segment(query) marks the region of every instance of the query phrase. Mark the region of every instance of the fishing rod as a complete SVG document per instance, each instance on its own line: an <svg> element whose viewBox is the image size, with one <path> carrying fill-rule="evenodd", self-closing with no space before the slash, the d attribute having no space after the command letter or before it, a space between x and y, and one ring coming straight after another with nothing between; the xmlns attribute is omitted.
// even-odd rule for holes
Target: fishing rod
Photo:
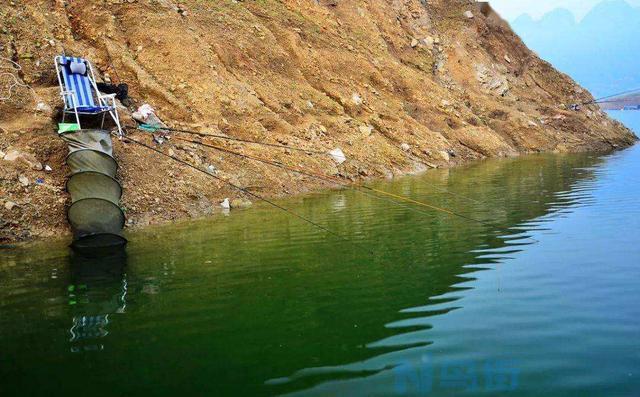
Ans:
<svg viewBox="0 0 640 397"><path fill-rule="evenodd" d="M163 156L170 158L179 163L202 173L228 185L244 193L245 194L253 197L287 213L323 231L328 233L337 238L354 244L350 239L342 235L332 231L325 227L287 208L273 202L259 195L237 185L225 179L219 177L213 174L176 157L165 153L155 148L140 141L134 139L128 136L124 136L124 141L129 141L153 151Z"/></svg>
<svg viewBox="0 0 640 397"><path fill-rule="evenodd" d="M630 90L607 96L595 99L594 100L583 103L582 105L594 104L599 103L603 103L604 100L616 97L627 94L635 93L636 92L640 92L640 88L635 88L637 89Z"/></svg>
<svg viewBox="0 0 640 397"><path fill-rule="evenodd" d="M337 183L343 186L348 187L365 194L372 196L372 195L358 189L363 189L390 197L441 212L486 226L500 230L501 228L487 222L480 220L443 208L427 203L391 193L386 191L362 185L356 187L346 184L342 181L335 178L314 173L307 171L289 167L281 163L254 156L241 153L228 149L202 142L194 141L188 139L176 137L175 139L199 145L219 151L244 158L253 160L311 177L329 182ZM424 214L428 214L423 211L417 211L413 207L400 206L411 209ZM396 201L384 200L399 205ZM374 197L380 198L374 195Z"/></svg>
<svg viewBox="0 0 640 397"><path fill-rule="evenodd" d="M175 139L201 145L221 152L256 161L286 170L327 182L339 184L340 186L352 189L370 197L397 205L416 212L429 215L427 212L419 210L409 206L398 203L392 200L386 199L362 190L359 190L367 187L362 186L356 186L350 185L337 178L314 173L307 171L289 167L279 162L265 159L237 152L232 150L201 142L188 140L183 138L175 137Z"/></svg>
<svg viewBox="0 0 640 397"><path fill-rule="evenodd" d="M281 145L243 139L214 134L197 132L192 130L178 129L167 127L166 128L160 127L153 127L149 126L147 127L139 127L140 130L146 131L163 130L182 133L204 137L218 138L223 139L266 146L301 151L310 154L330 155L329 153L315 150L311 150L299 147L294 147L286 145ZM431 183L428 185L441 192L452 196L458 198L477 203L482 204L483 202L448 190ZM386 167L386 165L376 162L368 162L372 165L377 165ZM131 126L126 126L126 128L131 128L135 129L137 127ZM364 162L356 160L359 164Z"/></svg>
<svg viewBox="0 0 640 397"><path fill-rule="evenodd" d="M327 154L325 152L307 149L299 147L257 141L240 138L231 137L218 134L204 133L191 130L178 129L167 127L143 127L138 129L149 131L159 130L182 133L204 137L218 138L219 139L234 141L278 148L288 149L298 151L315 154ZM132 126L125 126L125 128L130 128L135 129L138 127Z"/></svg>
<svg viewBox="0 0 640 397"><path fill-rule="evenodd" d="M597 104L615 103L618 103L622 101L624 99L622 98L618 100L613 99L611 100L605 100L597 102Z"/></svg>

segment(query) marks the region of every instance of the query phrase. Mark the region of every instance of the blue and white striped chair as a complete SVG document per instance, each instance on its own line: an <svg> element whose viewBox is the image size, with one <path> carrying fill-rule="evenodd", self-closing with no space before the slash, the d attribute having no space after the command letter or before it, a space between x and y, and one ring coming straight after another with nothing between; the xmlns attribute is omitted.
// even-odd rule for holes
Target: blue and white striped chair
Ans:
<svg viewBox="0 0 640 397"><path fill-rule="evenodd" d="M119 135L122 136L122 130L117 110L115 98L116 94L104 94L100 93L97 87L93 70L91 63L84 59L76 57L60 56L56 56L55 61L56 69L62 97L64 104L62 120L63 124L67 114L74 114L78 125L80 128L80 119L79 115L97 115L102 114L102 128L104 125L104 120L107 113L112 117L117 126Z"/></svg>

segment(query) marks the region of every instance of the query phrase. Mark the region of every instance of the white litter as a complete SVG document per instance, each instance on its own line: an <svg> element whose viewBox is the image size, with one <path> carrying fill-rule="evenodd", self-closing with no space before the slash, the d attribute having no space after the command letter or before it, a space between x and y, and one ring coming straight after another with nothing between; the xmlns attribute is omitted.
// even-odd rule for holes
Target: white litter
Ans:
<svg viewBox="0 0 640 397"><path fill-rule="evenodd" d="M337 164L339 165L345 162L346 161L346 157L342 150L339 148L337 148L333 150L329 152L329 153Z"/></svg>
<svg viewBox="0 0 640 397"><path fill-rule="evenodd" d="M231 208L229 199L227 198L225 198L220 204L221 208L226 209L228 209L227 210Z"/></svg>
<svg viewBox="0 0 640 397"><path fill-rule="evenodd" d="M148 104L144 104L138 108L137 112L145 119L151 114L153 114L155 111L152 106Z"/></svg>
<svg viewBox="0 0 640 397"><path fill-rule="evenodd" d="M138 108L137 111L132 114L132 118L137 121L141 123L146 124L152 127L161 129L167 127L159 118L155 113L155 109L148 104L144 104Z"/></svg>

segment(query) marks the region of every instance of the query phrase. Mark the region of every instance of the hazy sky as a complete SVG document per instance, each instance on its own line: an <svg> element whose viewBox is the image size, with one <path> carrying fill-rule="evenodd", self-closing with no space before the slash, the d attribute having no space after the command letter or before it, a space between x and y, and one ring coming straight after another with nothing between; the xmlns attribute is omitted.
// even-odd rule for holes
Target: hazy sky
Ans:
<svg viewBox="0 0 640 397"><path fill-rule="evenodd" d="M579 20L590 10L599 3L607 0L489 0L492 6L507 20L511 21L523 13L529 13L533 18L538 18L550 11L556 8L565 8L571 10ZM630 4L634 6L640 6L640 0L625 0Z"/></svg>

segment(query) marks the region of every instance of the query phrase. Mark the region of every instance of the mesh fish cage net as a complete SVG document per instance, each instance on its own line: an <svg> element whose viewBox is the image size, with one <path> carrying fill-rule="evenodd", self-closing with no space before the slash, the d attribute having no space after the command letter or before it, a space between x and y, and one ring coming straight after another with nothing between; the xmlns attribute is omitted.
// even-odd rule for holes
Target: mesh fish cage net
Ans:
<svg viewBox="0 0 640 397"><path fill-rule="evenodd" d="M113 156L113 149L110 135L107 131L99 130L80 130L61 134L61 138L68 144L70 154L67 157L67 163L71 170L71 175L68 180L66 187L71 196L72 204L67 213L68 219L74 233L72 246L76 249L85 249L92 250L98 248L120 246L124 245L128 241L121 235L125 222L125 216L119 204L122 193L122 187L115 178L118 166Z"/></svg>
<svg viewBox="0 0 640 397"><path fill-rule="evenodd" d="M106 153L91 149L82 149L71 153L66 157L66 162L70 169L72 174L88 171L100 172L111 177L115 178L118 167L116 160Z"/></svg>

